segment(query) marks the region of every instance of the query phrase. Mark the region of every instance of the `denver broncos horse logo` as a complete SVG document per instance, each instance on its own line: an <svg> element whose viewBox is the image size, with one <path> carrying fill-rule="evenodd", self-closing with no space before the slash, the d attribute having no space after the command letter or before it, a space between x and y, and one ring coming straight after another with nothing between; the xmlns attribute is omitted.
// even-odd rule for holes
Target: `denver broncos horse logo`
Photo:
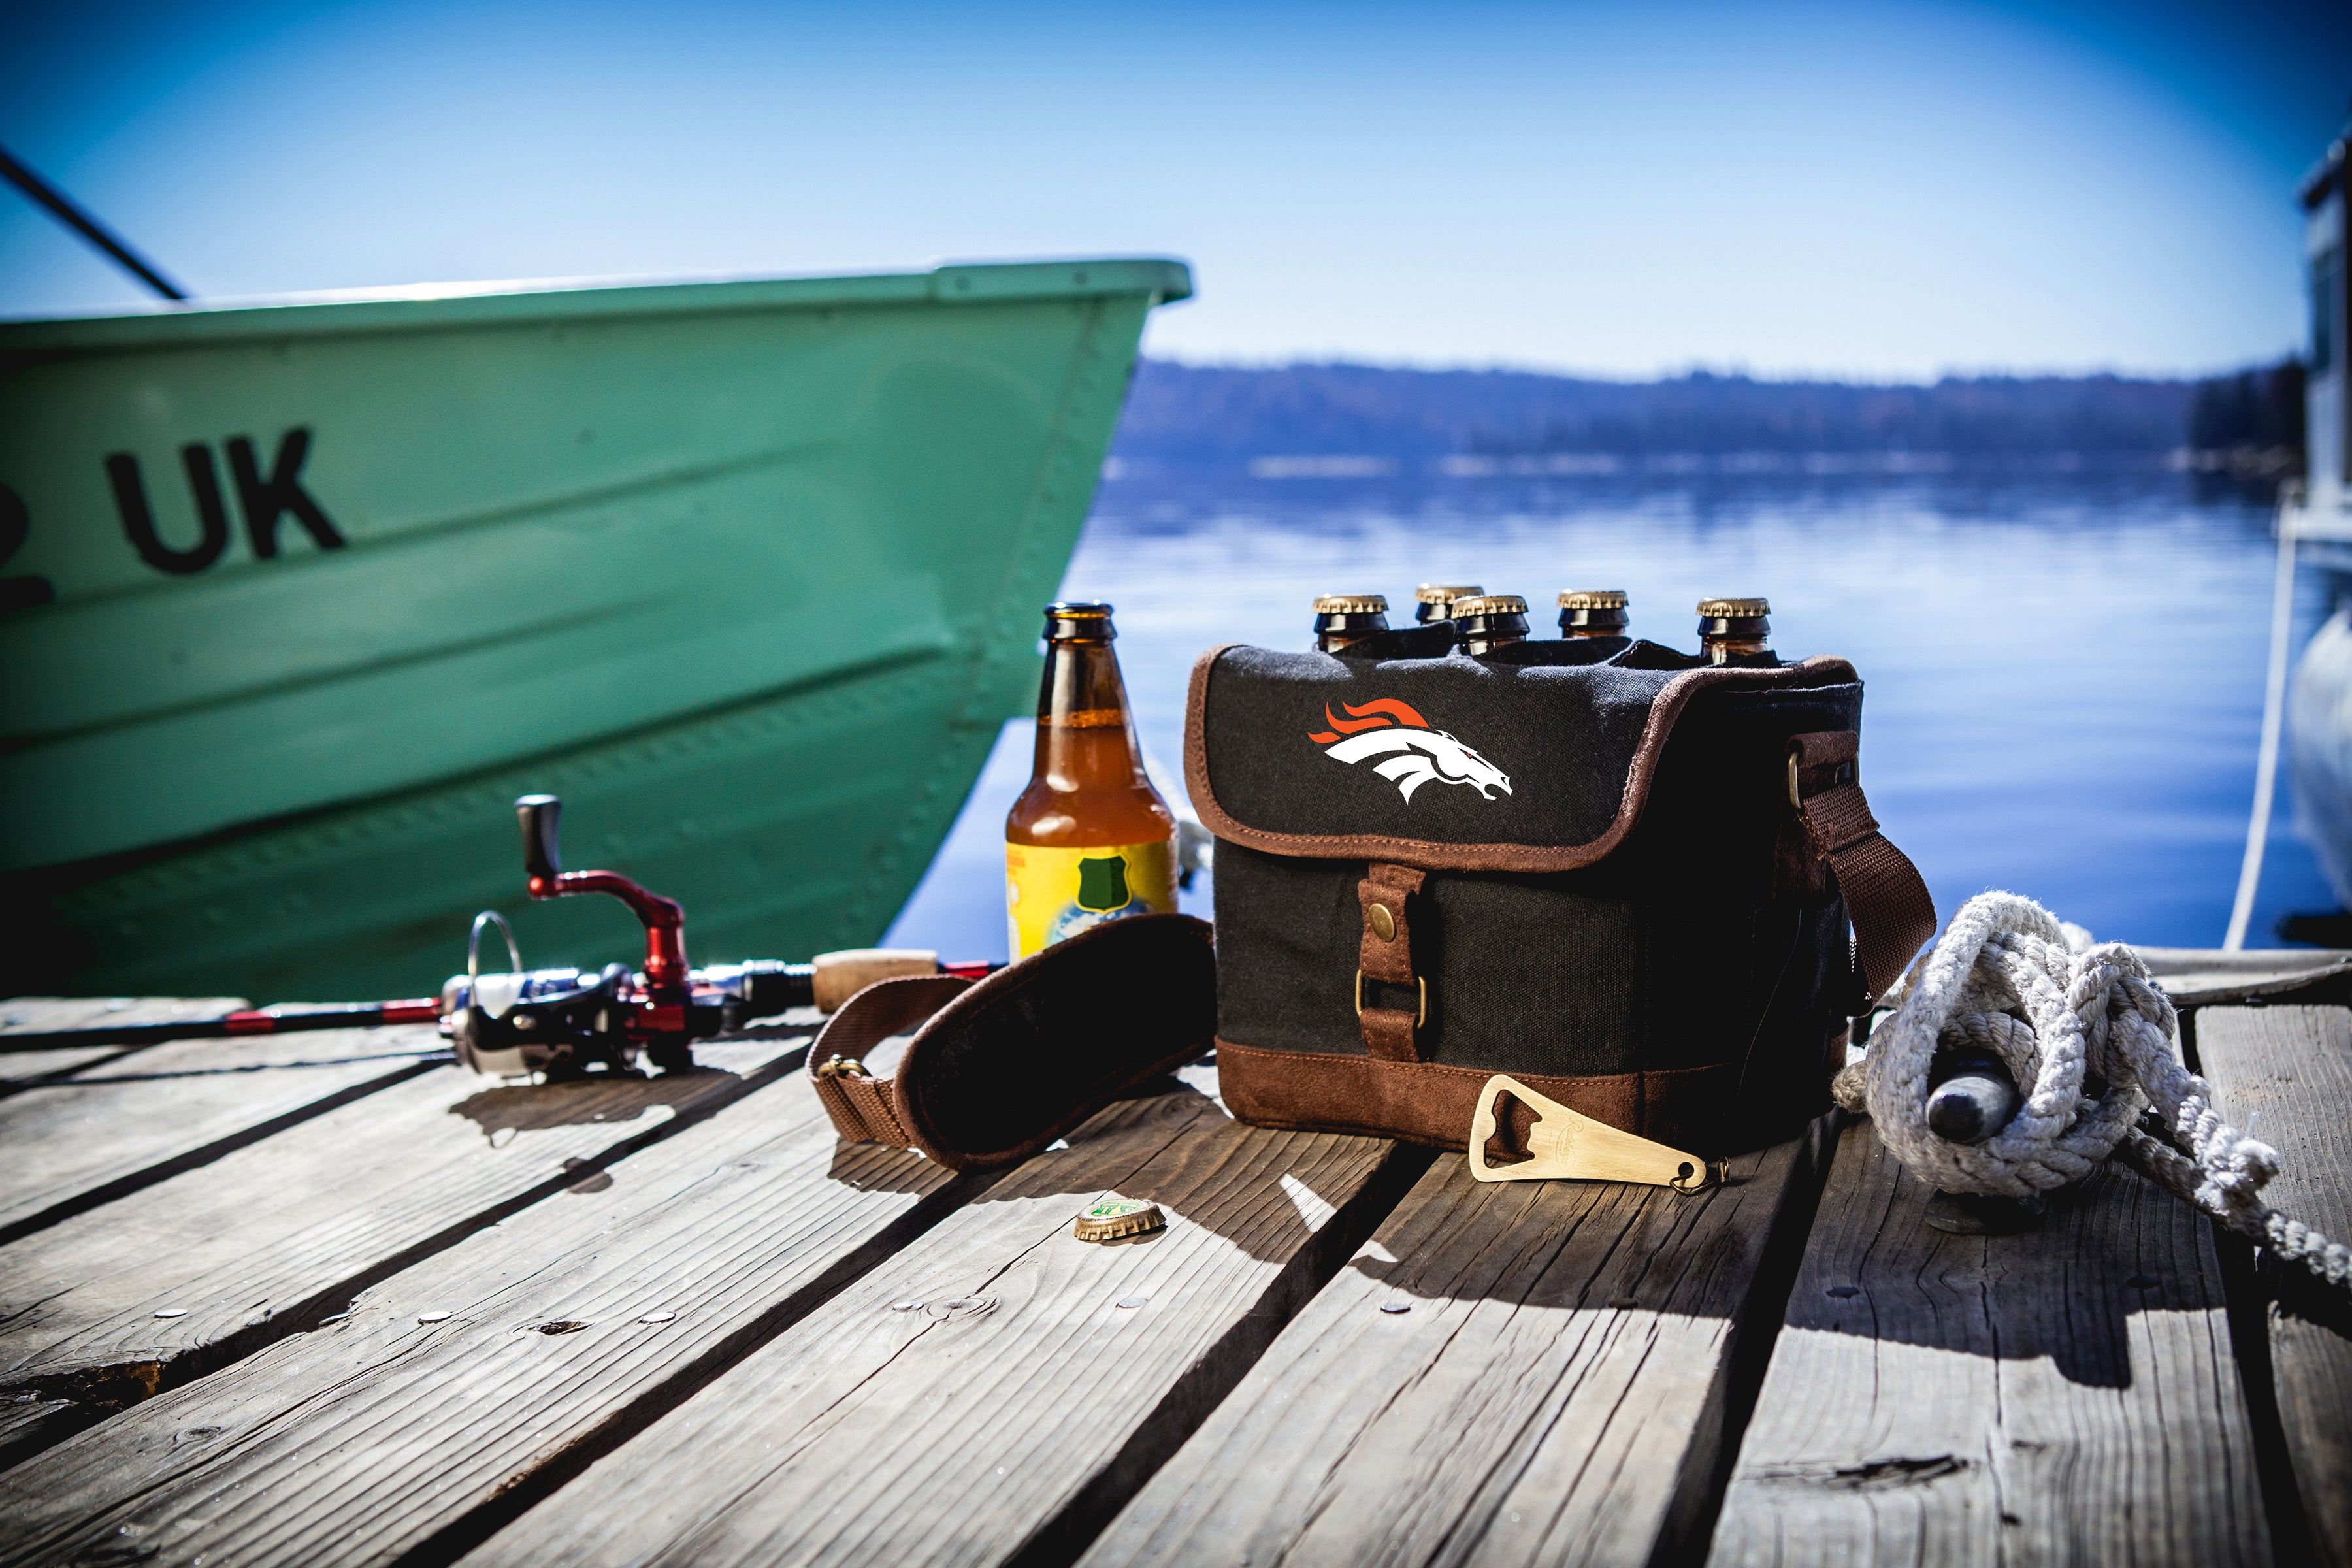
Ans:
<svg viewBox="0 0 2352 1568"><path fill-rule="evenodd" d="M1373 770L1397 785L1407 801L1420 785L1432 781L1472 785L1483 798L1491 799L1490 786L1511 794L1509 777L1474 750L1444 731L1435 730L1411 706L1394 699L1378 699L1359 706L1341 704L1349 719L1336 718L1326 704L1327 731L1310 732L1308 739L1327 748L1324 754L1351 765L1370 757L1392 753Z"/></svg>

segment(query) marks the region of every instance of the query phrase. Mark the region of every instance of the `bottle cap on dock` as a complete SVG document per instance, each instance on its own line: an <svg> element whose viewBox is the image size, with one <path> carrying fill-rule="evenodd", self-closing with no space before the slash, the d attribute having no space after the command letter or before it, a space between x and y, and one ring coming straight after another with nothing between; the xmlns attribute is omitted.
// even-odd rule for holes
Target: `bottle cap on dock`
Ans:
<svg viewBox="0 0 2352 1568"><path fill-rule="evenodd" d="M1384 595L1330 595L1318 596L1314 602L1313 610L1316 615L1351 615L1385 614L1389 606Z"/></svg>
<svg viewBox="0 0 2352 1568"><path fill-rule="evenodd" d="M1107 641L1114 639L1117 635L1111 622L1113 605L1103 602L1057 602L1045 606L1044 637L1048 639L1069 638Z"/></svg>
<svg viewBox="0 0 2352 1568"><path fill-rule="evenodd" d="M1482 586L1475 584L1423 584L1415 589L1414 599L1421 604L1448 604L1459 598L1480 595L1484 591Z"/></svg>
<svg viewBox="0 0 2352 1568"><path fill-rule="evenodd" d="M1077 1217L1073 1233L1080 1241L1107 1242L1124 1239L1163 1229L1166 1225L1165 1215L1156 1204L1144 1200L1129 1200L1113 1194L1105 1194Z"/></svg>
<svg viewBox="0 0 2352 1568"><path fill-rule="evenodd" d="M1626 591L1618 589L1605 590L1571 590L1559 593L1557 599L1557 607L1568 610L1599 610L1623 609L1630 606L1630 599Z"/></svg>
<svg viewBox="0 0 2352 1568"><path fill-rule="evenodd" d="M1481 616L1507 615L1526 615L1528 605L1524 598L1514 595L1478 595L1453 601L1452 616L1456 619Z"/></svg>
<svg viewBox="0 0 2352 1568"><path fill-rule="evenodd" d="M1752 619L1769 616L1770 610L1769 601L1762 597L1717 597L1700 600L1696 612L1700 617L1709 619Z"/></svg>

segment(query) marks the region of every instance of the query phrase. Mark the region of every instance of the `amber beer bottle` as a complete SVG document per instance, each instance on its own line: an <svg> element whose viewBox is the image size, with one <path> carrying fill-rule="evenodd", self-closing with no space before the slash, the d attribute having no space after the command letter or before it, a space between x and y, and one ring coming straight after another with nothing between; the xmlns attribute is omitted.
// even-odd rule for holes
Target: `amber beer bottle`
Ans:
<svg viewBox="0 0 2352 1568"><path fill-rule="evenodd" d="M1629 596L1623 590L1575 590L1560 592L1556 600L1560 612L1559 621L1563 638L1614 637L1629 636Z"/></svg>
<svg viewBox="0 0 2352 1568"><path fill-rule="evenodd" d="M1454 622L1457 651L1475 657L1504 646L1527 640L1528 629L1526 600L1513 595L1484 595L1454 600L1449 607L1450 618Z"/></svg>
<svg viewBox="0 0 2352 1568"><path fill-rule="evenodd" d="M1763 598L1709 598L1697 604L1702 657L1711 665L1773 665L1779 663L1769 647L1769 603Z"/></svg>
<svg viewBox="0 0 2352 1568"><path fill-rule="evenodd" d="M1011 955L1016 961L1097 924L1138 914L1175 912L1175 818L1147 777L1113 644L1112 605L1099 603L1057 603L1045 609L1046 657L1040 689L1032 779L1007 817L1007 900Z"/></svg>
<svg viewBox="0 0 2352 1568"><path fill-rule="evenodd" d="M1423 584L1415 589L1416 624L1426 624L1449 618L1450 606L1454 600L1483 594L1483 587L1475 584Z"/></svg>
<svg viewBox="0 0 2352 1568"><path fill-rule="evenodd" d="M1319 596L1314 601L1316 646L1318 651L1335 654L1356 642L1389 629L1386 614L1389 605L1382 595L1339 595Z"/></svg>

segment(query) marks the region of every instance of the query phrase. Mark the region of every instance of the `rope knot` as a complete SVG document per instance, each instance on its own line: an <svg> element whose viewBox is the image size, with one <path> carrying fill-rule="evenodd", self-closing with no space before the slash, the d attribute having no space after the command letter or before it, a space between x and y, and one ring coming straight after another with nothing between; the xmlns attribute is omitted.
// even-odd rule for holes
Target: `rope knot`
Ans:
<svg viewBox="0 0 2352 1568"><path fill-rule="evenodd" d="M1990 891L1965 903L1936 945L1891 989L1884 1004L1895 1012L1873 1035L1859 1072L1850 1066L1833 1086L1842 1105L1865 1105L1882 1138L1906 1166L1943 1191L2026 1197L2081 1178L2119 1148L2144 1175L2336 1284L2352 1280L2352 1251L2265 1206L2259 1194L2278 1171L2278 1151L2230 1127L2212 1105L2210 1087L2181 1059L2178 1013L2134 950L2122 943L2095 944L2083 928L2064 925L2032 900ZM2023 1100L2009 1124L1977 1144L1937 1136L1927 1121L1930 1076L1936 1051L1970 1046L1999 1056ZM2168 1141L2140 1130L2141 1116L2152 1104Z"/></svg>

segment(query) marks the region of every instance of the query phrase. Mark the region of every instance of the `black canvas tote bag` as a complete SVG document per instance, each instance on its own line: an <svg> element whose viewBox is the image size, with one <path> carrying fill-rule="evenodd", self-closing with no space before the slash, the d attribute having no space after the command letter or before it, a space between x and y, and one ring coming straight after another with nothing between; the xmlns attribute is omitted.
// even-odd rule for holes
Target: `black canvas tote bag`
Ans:
<svg viewBox="0 0 2352 1568"><path fill-rule="evenodd" d="M1218 842L1214 875L1219 1080L1234 1113L1259 1125L1375 1133L1462 1150L1483 1088L1498 1073L1611 1126L1713 1157L1787 1138L1824 1108L1852 1016L1892 984L1937 924L1917 871L1878 831L1855 776L1862 686L1851 664L1831 657L1767 667L1717 666L1648 643L1618 638L1521 642L1476 658L1453 653L1444 624L1377 636L1339 656L1226 645L1203 654L1192 675L1184 761L1193 805Z"/></svg>

